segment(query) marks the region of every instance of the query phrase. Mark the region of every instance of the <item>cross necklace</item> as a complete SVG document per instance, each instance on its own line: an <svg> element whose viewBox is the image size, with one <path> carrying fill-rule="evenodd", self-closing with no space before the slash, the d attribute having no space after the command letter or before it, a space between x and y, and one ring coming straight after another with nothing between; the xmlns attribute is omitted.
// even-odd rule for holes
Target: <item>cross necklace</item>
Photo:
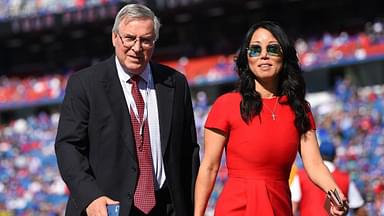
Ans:
<svg viewBox="0 0 384 216"><path fill-rule="evenodd" d="M273 109L272 109L265 103L263 103L268 110L269 111L271 112L272 120L276 120L276 116L277 116L275 113L277 107L278 97L276 97L276 98Z"/></svg>

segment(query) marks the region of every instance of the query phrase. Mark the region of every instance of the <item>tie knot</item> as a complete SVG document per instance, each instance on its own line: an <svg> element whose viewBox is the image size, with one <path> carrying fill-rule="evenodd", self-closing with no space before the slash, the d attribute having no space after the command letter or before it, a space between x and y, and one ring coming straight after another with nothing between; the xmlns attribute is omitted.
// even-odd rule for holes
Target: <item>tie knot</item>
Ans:
<svg viewBox="0 0 384 216"><path fill-rule="evenodd" d="M128 82L132 84L138 84L141 78L139 75L133 75L129 80Z"/></svg>

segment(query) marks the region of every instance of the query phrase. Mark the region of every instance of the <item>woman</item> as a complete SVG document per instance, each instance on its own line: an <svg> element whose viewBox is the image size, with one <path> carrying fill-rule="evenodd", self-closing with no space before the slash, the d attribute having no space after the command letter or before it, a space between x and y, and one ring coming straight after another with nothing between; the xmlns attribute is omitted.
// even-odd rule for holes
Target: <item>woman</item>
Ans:
<svg viewBox="0 0 384 216"><path fill-rule="evenodd" d="M268 21L264 21L254 25L250 28L242 45L236 60L236 66L240 79L238 91L220 96L213 105L205 125L205 154L199 170L195 191L195 216L203 216L219 167L222 153L225 147L228 171L228 179L217 202L215 212L215 216L226 216L243 215L250 216L261 215L265 216L274 215L292 215L292 210L288 180L291 168L298 150L302 158L304 166L312 181L324 191L337 190L344 202L343 208L337 208L333 203L329 209L332 215L346 215L347 207L346 199L324 165L320 155L315 130L315 123L308 103L305 99L305 85L298 62L295 49L284 31L275 23Z"/></svg>

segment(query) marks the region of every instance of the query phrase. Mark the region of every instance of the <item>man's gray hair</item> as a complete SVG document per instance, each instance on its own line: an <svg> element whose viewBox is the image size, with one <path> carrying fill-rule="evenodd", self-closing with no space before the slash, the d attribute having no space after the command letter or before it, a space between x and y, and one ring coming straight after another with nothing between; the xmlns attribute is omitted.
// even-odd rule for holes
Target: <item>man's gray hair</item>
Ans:
<svg viewBox="0 0 384 216"><path fill-rule="evenodd" d="M118 33L120 24L123 19L128 18L138 19L143 18L148 18L152 19L154 24L155 40L157 40L159 36L159 30L161 25L159 20L153 12L153 11L144 5L138 4L127 4L117 13L112 30L112 32Z"/></svg>

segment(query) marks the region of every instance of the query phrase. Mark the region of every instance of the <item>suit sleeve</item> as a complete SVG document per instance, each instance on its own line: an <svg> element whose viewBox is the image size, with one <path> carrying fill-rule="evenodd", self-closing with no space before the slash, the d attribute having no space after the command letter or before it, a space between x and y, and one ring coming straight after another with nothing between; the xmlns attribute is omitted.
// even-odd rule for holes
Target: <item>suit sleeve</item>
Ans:
<svg viewBox="0 0 384 216"><path fill-rule="evenodd" d="M73 200L78 208L83 210L96 198L103 195L102 193L96 184L89 163L89 148L88 135L89 113L90 109L89 100L85 86L85 82L82 82L76 74L75 74L70 77L67 84L65 97L61 109L61 113L55 145L55 149L59 168L62 177L69 189Z"/></svg>
<svg viewBox="0 0 384 216"><path fill-rule="evenodd" d="M193 203L194 197L194 193L195 183L197 176L198 171L200 164L200 160L199 153L200 147L198 143L197 144L196 130L194 118L194 113L193 111L191 98L190 89L186 79L184 79L185 83L185 101L186 113L185 111L187 122L187 127L185 127L185 140L190 140L191 150L191 154L192 154L191 158L192 172L191 174L192 178L191 192L192 196L191 199Z"/></svg>

